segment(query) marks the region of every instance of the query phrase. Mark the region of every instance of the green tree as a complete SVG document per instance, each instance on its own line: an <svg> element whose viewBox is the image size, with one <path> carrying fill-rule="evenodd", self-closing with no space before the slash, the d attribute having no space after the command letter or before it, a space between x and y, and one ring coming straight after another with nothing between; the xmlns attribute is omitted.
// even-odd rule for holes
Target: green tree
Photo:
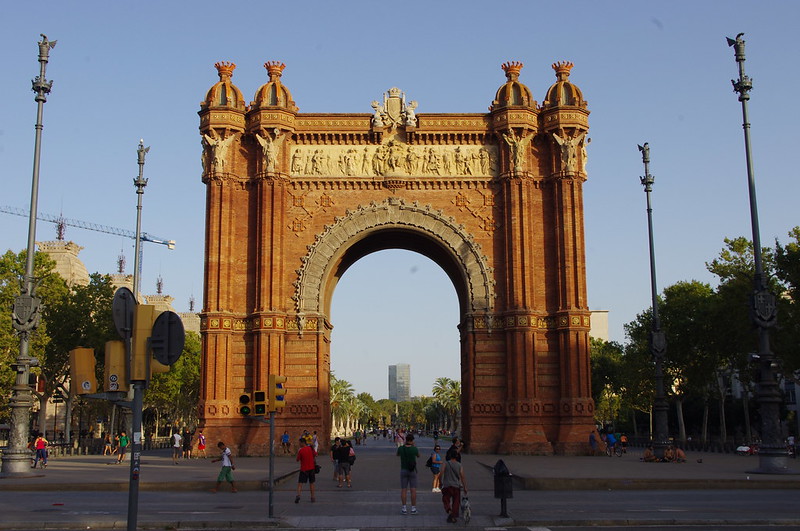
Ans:
<svg viewBox="0 0 800 531"><path fill-rule="evenodd" d="M709 384L713 379L719 362L710 345L711 322L709 318L714 302L715 294L710 285L696 281L682 281L667 287L663 293L662 322L667 342L667 357L665 371L666 378L665 385L669 385L669 390L675 404L680 440L686 440L686 430L683 409L684 401L687 396L708 396Z"/></svg>
<svg viewBox="0 0 800 531"><path fill-rule="evenodd" d="M93 273L87 286L76 285L44 307L43 319L47 324L47 330L50 339L43 350L40 361L40 379L44 380L43 392L39 393L40 407L39 425L44 426L47 402L56 390L60 390L64 396L70 396L70 391L66 385L69 375L69 365L68 352L77 347L93 348L97 354L104 352L105 342L118 337L114 326L111 309L114 290L109 276ZM68 418L72 407L72 397L67 402Z"/></svg>
<svg viewBox="0 0 800 531"><path fill-rule="evenodd" d="M775 275L781 283L781 291L778 298L778 330L774 337L775 350L784 363L786 376L796 375L800 369L800 227L795 227L788 233L792 241L783 246L776 240L775 264Z"/></svg>
<svg viewBox="0 0 800 531"><path fill-rule="evenodd" d="M12 327L11 312L15 297L20 293L26 265L27 250L16 254L9 250L0 257L0 331L0 396L4 398L0 403L0 419L7 422L9 404L7 399L11 394L11 390L17 374L11 368L19 353L19 339ZM46 254L38 252L34 256L34 276L36 283L36 296L40 298L44 309L43 314L67 294L68 290L64 281L53 269L56 264ZM41 360L44 356L45 348L50 340L47 319L43 316L38 328L30 334L29 349L30 356ZM35 373L40 369L34 369Z"/></svg>
<svg viewBox="0 0 800 531"><path fill-rule="evenodd" d="M622 403L624 383L622 378L623 372L623 350L621 345L615 342L607 342L600 339L592 338L590 356L592 379L592 394L595 404L595 420L604 426L608 422L616 422Z"/></svg>
<svg viewBox="0 0 800 531"><path fill-rule="evenodd" d="M147 389L144 394L143 405L149 416L153 418L153 432L158 434L163 418L174 426L196 426L198 417L197 405L199 401L201 344L200 337L197 333L189 331L186 334L184 347L180 358L171 366L169 372L154 374Z"/></svg>
<svg viewBox="0 0 800 531"><path fill-rule="evenodd" d="M458 418L460 414L461 404L461 382L445 377L440 377L435 380L432 392L435 399L440 405L445 412L449 421L449 430L453 432L457 431L458 424Z"/></svg>

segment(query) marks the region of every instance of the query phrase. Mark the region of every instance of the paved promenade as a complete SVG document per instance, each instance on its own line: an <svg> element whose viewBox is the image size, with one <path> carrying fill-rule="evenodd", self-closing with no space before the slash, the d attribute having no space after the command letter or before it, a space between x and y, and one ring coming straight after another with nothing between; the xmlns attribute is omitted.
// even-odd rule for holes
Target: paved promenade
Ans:
<svg viewBox="0 0 800 531"><path fill-rule="evenodd" d="M306 489L299 504L293 504L297 465L293 456L278 456L275 461L274 518L268 518L267 486L268 458L235 458L238 494L230 493L226 484L217 495L209 492L215 481L220 464L210 462L217 452L210 452L208 459L181 460L174 465L167 449L144 454L140 479L139 527L228 527L235 522L241 527L290 526L312 528L401 528L413 525L422 529L445 526L440 496L431 492L429 471L423 466L433 442L423 437L417 441L421 451L418 502L421 514L413 517L399 515L399 465L392 443L381 439L356 448L358 457L353 469L353 488L338 489L332 478L332 466L326 453L317 458L323 468L317 479L317 503L311 503ZM750 472L758 466L758 457L720 454L688 454L688 463L641 463L639 449L632 449L623 457L563 457L463 455L474 515L470 526L486 527L541 522L546 519L542 502L559 491L614 491L715 490L790 491L794 500L800 485L800 466L791 458L787 475L763 475ZM47 469L34 471L33 477L0 479L0 529L125 528L129 474L129 462L117 466L109 456L75 456L51 459ZM497 517L500 502L494 499L491 467L502 458L514 476L514 497L508 501L509 519ZM85 508L95 502L97 509Z"/></svg>

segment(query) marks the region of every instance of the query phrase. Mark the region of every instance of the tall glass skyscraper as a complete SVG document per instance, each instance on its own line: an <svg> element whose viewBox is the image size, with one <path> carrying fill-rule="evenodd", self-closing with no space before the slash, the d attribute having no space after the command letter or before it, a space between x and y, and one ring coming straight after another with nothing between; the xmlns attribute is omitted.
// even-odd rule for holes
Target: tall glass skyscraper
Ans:
<svg viewBox="0 0 800 531"><path fill-rule="evenodd" d="M410 400L410 364L397 364L389 366L389 375L388 379L389 393L389 399L399 402Z"/></svg>

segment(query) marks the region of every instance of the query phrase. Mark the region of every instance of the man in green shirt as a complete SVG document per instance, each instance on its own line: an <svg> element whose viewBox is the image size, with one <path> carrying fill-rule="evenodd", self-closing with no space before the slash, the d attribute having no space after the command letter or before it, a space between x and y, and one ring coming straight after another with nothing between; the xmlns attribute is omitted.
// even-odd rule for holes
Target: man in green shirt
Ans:
<svg viewBox="0 0 800 531"><path fill-rule="evenodd" d="M408 514L408 510L406 505L407 497L406 490L409 489L411 493L411 514L414 515L418 514L416 506L417 472L416 461L419 455L419 450L414 444L414 439L413 435L409 433L406 437L404 445L398 447L396 455L400 456L401 472L401 514Z"/></svg>
<svg viewBox="0 0 800 531"><path fill-rule="evenodd" d="M119 436L117 437L118 445L118 453L117 464L120 464L124 460L125 454L129 445L129 439L125 431L121 431Z"/></svg>

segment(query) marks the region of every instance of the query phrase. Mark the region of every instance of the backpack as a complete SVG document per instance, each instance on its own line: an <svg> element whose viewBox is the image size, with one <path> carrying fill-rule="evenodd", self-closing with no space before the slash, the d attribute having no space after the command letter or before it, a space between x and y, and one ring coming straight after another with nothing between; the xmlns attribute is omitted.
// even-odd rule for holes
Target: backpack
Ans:
<svg viewBox="0 0 800 531"><path fill-rule="evenodd" d="M425 466L429 468L433 466L432 456L430 456L427 460L425 464Z"/></svg>

